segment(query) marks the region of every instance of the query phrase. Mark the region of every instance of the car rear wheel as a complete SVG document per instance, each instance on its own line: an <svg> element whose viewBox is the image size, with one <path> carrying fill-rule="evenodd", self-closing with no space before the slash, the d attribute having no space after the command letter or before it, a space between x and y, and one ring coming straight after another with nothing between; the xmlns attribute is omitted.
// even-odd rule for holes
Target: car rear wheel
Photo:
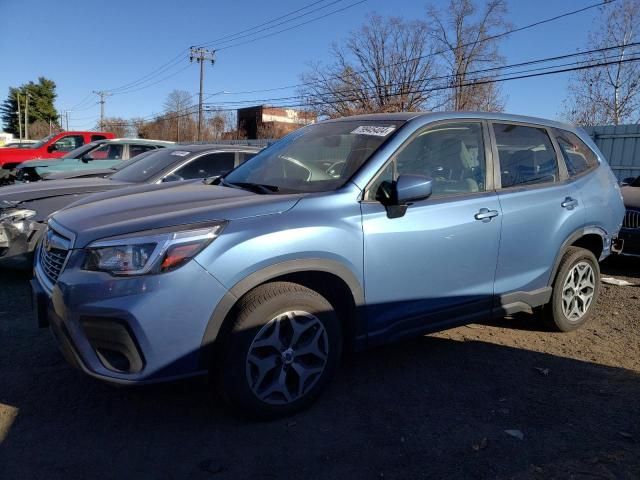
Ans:
<svg viewBox="0 0 640 480"><path fill-rule="evenodd" d="M599 265L595 256L591 251L577 247L570 247L564 255L560 263L553 286L552 297L550 303L546 305L543 311L544 317L547 322L553 329L564 332L573 331L588 322L593 313L600 289L600 274Z"/></svg>
<svg viewBox="0 0 640 480"><path fill-rule="evenodd" d="M217 367L220 392L229 405L252 416L262 418L273 418L289 415L306 407L316 399L335 372L341 355L342 340L340 323L333 307L326 299L316 292L300 285L287 282L276 282L259 286L240 300L234 324L223 341L222 363Z"/></svg>

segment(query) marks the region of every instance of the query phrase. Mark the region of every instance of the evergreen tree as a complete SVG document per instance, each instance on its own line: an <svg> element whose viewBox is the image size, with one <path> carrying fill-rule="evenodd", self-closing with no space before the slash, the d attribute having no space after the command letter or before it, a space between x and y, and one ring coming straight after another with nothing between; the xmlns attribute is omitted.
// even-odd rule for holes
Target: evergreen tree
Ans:
<svg viewBox="0 0 640 480"><path fill-rule="evenodd" d="M28 120L30 125L39 120L47 123L51 120L57 126L58 114L55 108L54 103L56 96L56 85L54 81L39 76L37 84L31 81L18 87L10 87L8 97L0 106L0 117L4 125L4 130L15 135L19 135L18 106L18 94L20 101L20 109L22 116L23 130L24 132L24 112L26 99L26 95L29 94Z"/></svg>

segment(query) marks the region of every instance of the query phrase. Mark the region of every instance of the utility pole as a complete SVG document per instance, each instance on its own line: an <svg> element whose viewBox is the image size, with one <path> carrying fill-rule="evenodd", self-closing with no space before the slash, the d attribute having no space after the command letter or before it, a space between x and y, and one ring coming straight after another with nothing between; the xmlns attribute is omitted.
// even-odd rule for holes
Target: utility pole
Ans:
<svg viewBox="0 0 640 480"><path fill-rule="evenodd" d="M204 61L209 60L213 66L215 62L215 50L209 50L204 48L192 47L190 49L190 62L197 61L200 65L200 77L199 100L197 134L197 140L202 141L203 108L203 93L204 71Z"/></svg>
<svg viewBox="0 0 640 480"><path fill-rule="evenodd" d="M25 122L24 130L25 134L24 135L26 140L30 139L29 138L28 127L28 115L29 97L29 93L27 92L25 96L26 96L25 105L24 124Z"/></svg>
<svg viewBox="0 0 640 480"><path fill-rule="evenodd" d="M20 142L21 144L23 138L22 135L22 118L20 104L20 97L19 93L16 93L18 110L17 110L19 126L19 136Z"/></svg>
<svg viewBox="0 0 640 480"><path fill-rule="evenodd" d="M104 128L104 110L105 98L110 95L108 92L104 91L94 91L92 92L100 97L100 101L99 102L101 106L100 121L100 129L103 130Z"/></svg>
<svg viewBox="0 0 640 480"><path fill-rule="evenodd" d="M67 110L65 111L66 123L66 129L68 132L69 128L69 114L68 116L69 111Z"/></svg>

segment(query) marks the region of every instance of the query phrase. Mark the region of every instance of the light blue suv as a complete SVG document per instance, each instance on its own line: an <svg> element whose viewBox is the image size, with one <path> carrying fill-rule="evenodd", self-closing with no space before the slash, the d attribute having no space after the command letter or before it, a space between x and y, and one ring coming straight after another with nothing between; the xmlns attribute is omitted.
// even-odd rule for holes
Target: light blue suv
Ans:
<svg viewBox="0 0 640 480"><path fill-rule="evenodd" d="M211 372L223 396L235 407L263 418L289 414L311 403L335 373L343 349L358 350L407 337L532 309L557 329L568 332L584 324L592 314L599 291L599 261L609 254L625 213L616 179L591 140L582 130L552 121L502 114L468 113L404 113L352 117L318 123L294 132L223 177L201 181L139 186L90 196L53 215L35 260L34 300L40 325L49 325L67 359L85 373L111 383L132 384L171 380Z"/></svg>

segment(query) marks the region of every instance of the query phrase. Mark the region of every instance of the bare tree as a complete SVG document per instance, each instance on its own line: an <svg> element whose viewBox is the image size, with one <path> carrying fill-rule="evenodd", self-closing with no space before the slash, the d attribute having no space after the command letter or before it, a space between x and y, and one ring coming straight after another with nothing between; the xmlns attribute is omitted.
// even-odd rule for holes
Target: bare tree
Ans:
<svg viewBox="0 0 640 480"><path fill-rule="evenodd" d="M640 41L640 0L623 0L614 4L601 7L605 10L589 35L589 50L601 49L615 46L620 48L593 53L587 59L587 64L609 63L609 65L575 71L569 83L569 95L564 104L564 115L572 121L581 125L614 124L640 120L640 64L635 61L630 61L638 52L636 47L630 44Z"/></svg>
<svg viewBox="0 0 640 480"><path fill-rule="evenodd" d="M109 118L104 118L102 131L111 132L117 137L121 138L124 137L128 137L132 136L129 122L123 118L117 117L107 117Z"/></svg>
<svg viewBox="0 0 640 480"><path fill-rule="evenodd" d="M374 14L369 16L367 23L349 35L343 46L333 45L332 51L333 63L329 65L316 64L311 66L311 70L301 76L304 86L299 90L309 109L322 115L333 117L360 113L406 111L412 111L433 108L434 95L428 88L437 72L429 41L428 28L424 21L405 21L399 18L385 18Z"/></svg>
<svg viewBox="0 0 640 480"><path fill-rule="evenodd" d="M60 131L60 127L58 126L57 122L49 122L42 120L37 120L29 125L29 134L32 139L40 139L45 137L51 133L57 133Z"/></svg>
<svg viewBox="0 0 640 480"><path fill-rule="evenodd" d="M172 121L175 130L171 140L178 141L193 140L192 132L188 131L190 126L188 118L191 108L193 107L192 96L189 92L182 90L174 90L168 94L164 104L164 108L167 117L172 117L167 121ZM187 131L184 130L187 126Z"/></svg>
<svg viewBox="0 0 640 480"><path fill-rule="evenodd" d="M470 72L500 67L504 64L504 59L499 52L499 38L492 37L510 27L505 18L507 11L505 0L488 0L480 10L473 0L450 0L448 6L441 11L432 6L427 10L431 28L430 33L444 62L446 71L451 76L450 87L446 94L446 108L452 110L469 110L500 111L504 109L504 99L497 83L484 83L472 84L481 77L484 81L495 76L490 74L474 75Z"/></svg>

